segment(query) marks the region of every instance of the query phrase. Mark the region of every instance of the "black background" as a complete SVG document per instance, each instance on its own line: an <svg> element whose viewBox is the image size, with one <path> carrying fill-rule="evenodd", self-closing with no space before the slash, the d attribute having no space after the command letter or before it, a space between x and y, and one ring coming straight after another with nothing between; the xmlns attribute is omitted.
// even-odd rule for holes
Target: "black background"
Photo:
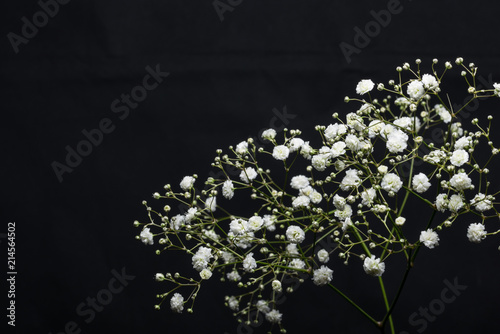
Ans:
<svg viewBox="0 0 500 334"><path fill-rule="evenodd" d="M133 239L139 231L131 225L135 219L145 221L146 212L141 202L168 182L177 185L183 176L195 173L206 179L215 150L233 145L269 127L278 109L294 116L286 127L304 129L304 133L314 137L313 125L330 123L333 110L344 114L356 107L343 103L344 95L354 96L356 83L365 77L381 83L395 77L395 66L421 58L426 66L434 58L453 61L458 55L478 65L483 76L500 80L498 6L492 1L401 1L401 9L348 63L339 48L341 41L354 45L355 27L362 29L374 19L370 11L386 9L388 1L233 1L232 11L218 15L212 1L72 1L59 7L59 12L15 53L7 35L11 32L21 35L22 17L32 18L41 6L35 1L4 1L1 17L2 118L0 136L2 151L2 209L0 213L4 234L8 222L16 222L16 329L17 333L62 333L67 323L74 321L82 333L265 333L269 325L239 329L228 308L223 306L224 286L213 279L201 291L194 315L174 315L167 307L155 312L155 295L167 289L153 280L154 273L190 269L189 259L154 255L153 248ZM435 319L427 323L426 333L496 333L500 323L498 312L500 266L498 238L490 237L480 245L470 244L465 237L467 220L442 233L440 246L433 250L423 249L394 315L398 331L415 332L423 327L410 325L409 316L440 296L445 280L455 280L468 288ZM375 333L374 328L340 297L307 282L281 306L288 333L318 332L355 333ZM338 258L331 261L337 285L375 313L381 306L377 284L363 273L358 261L345 268ZM73 148L84 138L82 131L96 129L103 118L109 118L115 127L60 183L51 165L55 161L64 163L67 145ZM122 120L111 108L111 103L141 84L147 68L157 66L170 75ZM107 287L115 270L134 277L88 324L76 311L78 305ZM498 107L482 101L476 117L498 113ZM386 281L393 291L401 273L388 267ZM420 223L420 213L409 211L409 223ZM467 92L456 91L457 104L462 102ZM6 289L2 288L2 308L6 314ZM1 238L2 253L6 254L6 239ZM455 78L463 90L462 80L455 71Z"/></svg>

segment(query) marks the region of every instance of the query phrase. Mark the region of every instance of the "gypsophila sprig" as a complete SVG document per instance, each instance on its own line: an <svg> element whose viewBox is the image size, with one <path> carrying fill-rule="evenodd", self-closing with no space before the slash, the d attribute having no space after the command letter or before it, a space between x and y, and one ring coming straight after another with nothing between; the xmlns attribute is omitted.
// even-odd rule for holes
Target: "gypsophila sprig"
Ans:
<svg viewBox="0 0 500 334"><path fill-rule="evenodd" d="M287 316L279 310L278 296L297 290L289 282L304 283L316 289L329 289L350 303L382 332L388 323L392 334L395 326L391 316L410 269L414 267L418 249L425 247L427 252L433 252L447 236L442 229L451 228L459 217L470 214L476 221L468 226L465 237L474 244L500 232L498 224L498 203L494 201L500 191L490 189L488 166L500 150L492 137L492 116L487 117L487 122L480 121L481 115L466 124L458 118L464 107L454 107L442 85L447 72L457 70L464 81L464 93L471 94L471 100L500 97L500 83L484 89L476 87L477 66L464 66L464 60L459 56L454 63L447 61L440 67L436 58L427 70L419 59L412 65L405 63L397 67L394 78L385 83L376 83L370 79L360 80L354 90L355 96L343 99L350 105L344 116L336 112L331 123L316 126L317 138L305 139L299 129L285 129L281 135L273 128L263 130L261 138L266 145L259 147L252 138L241 141L226 151L219 149L212 165L218 172L204 182L195 175L185 176L177 186L165 185L166 193L154 192L151 205L144 201L148 217L144 222L134 221L134 226L141 228L137 238L160 254L175 251L186 253L190 259L191 272L153 274L156 281L168 287L159 297L158 310L166 300L173 312L191 311L204 282L217 277L231 288L232 295L225 295L225 306L245 323L259 322L259 313L271 326L276 325L283 331ZM339 265L338 259L380 285L387 312L378 321L340 290L344 281L336 282L335 267ZM399 271L404 272L402 283L390 301L385 292L383 276ZM400 255L407 264L401 268L386 259ZM419 212L415 215L411 207L419 202ZM167 264L162 270L175 271ZM417 236L409 230L421 231Z"/></svg>

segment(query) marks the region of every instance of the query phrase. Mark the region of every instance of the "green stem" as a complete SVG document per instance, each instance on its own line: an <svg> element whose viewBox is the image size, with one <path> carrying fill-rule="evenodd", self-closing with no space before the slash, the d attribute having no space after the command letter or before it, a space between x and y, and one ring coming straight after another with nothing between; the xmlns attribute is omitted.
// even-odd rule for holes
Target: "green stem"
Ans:
<svg viewBox="0 0 500 334"><path fill-rule="evenodd" d="M343 293L337 288L331 284L328 284L330 287L331 288L347 301L352 305L359 311L367 318L373 323L377 326L379 326L379 322L378 322L365 311L353 301Z"/></svg>
<svg viewBox="0 0 500 334"><path fill-rule="evenodd" d="M392 316L390 313L391 312L391 308L389 304L382 277L380 276L378 277L380 286L387 312L385 318L384 316L384 320L379 324L381 325L383 331L383 328L387 319L389 320L390 329L392 334L395 334L395 330L393 321Z"/></svg>

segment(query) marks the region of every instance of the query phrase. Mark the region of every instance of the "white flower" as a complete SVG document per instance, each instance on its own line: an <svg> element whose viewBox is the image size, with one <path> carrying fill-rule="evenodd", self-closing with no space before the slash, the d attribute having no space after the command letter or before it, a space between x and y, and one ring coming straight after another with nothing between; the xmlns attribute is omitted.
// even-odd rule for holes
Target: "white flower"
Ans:
<svg viewBox="0 0 500 334"><path fill-rule="evenodd" d="M233 253L226 251L222 251L222 257L224 261L224 263L231 263L235 261L235 258Z"/></svg>
<svg viewBox="0 0 500 334"><path fill-rule="evenodd" d="M472 144L472 138L467 136L463 136L465 137L461 137L455 142L454 146L455 150L460 149L464 149L470 147Z"/></svg>
<svg viewBox="0 0 500 334"><path fill-rule="evenodd" d="M301 243L305 238L305 232L298 226L294 225L287 227L286 234L287 238L290 242L295 243Z"/></svg>
<svg viewBox="0 0 500 334"><path fill-rule="evenodd" d="M470 201L471 205L474 205L476 210L482 212L492 209L492 200L494 200L494 197L490 196L486 196L485 194L479 193Z"/></svg>
<svg viewBox="0 0 500 334"><path fill-rule="evenodd" d="M417 131L420 129L421 123L418 117L410 117L404 116L406 117L401 117L395 120L394 120L393 124L397 126L398 127L405 129L409 131Z"/></svg>
<svg viewBox="0 0 500 334"><path fill-rule="evenodd" d="M399 129L397 129L392 131L387 135L387 139L386 146L390 153L399 153L403 151L407 148L408 135Z"/></svg>
<svg viewBox="0 0 500 334"><path fill-rule="evenodd" d="M290 261L289 266L290 267L298 269L304 269L305 267L305 262L303 260L297 259L292 259L294 260Z"/></svg>
<svg viewBox="0 0 500 334"><path fill-rule="evenodd" d="M343 210L335 210L334 214L336 218L337 218L340 220L346 220L352 216L352 209L350 205L349 204L345 204Z"/></svg>
<svg viewBox="0 0 500 334"><path fill-rule="evenodd" d="M314 283L315 284L319 286L325 285L329 283L332 279L333 275L333 270L329 269L327 266L323 265L319 268L314 270L312 279Z"/></svg>
<svg viewBox="0 0 500 334"><path fill-rule="evenodd" d="M276 160L284 161L287 157L288 158L290 151L288 147L284 145L279 145L274 147L272 155Z"/></svg>
<svg viewBox="0 0 500 334"><path fill-rule="evenodd" d="M351 220L350 217L346 217L345 220L342 221L342 231L344 232L346 231L348 227L353 225Z"/></svg>
<svg viewBox="0 0 500 334"><path fill-rule="evenodd" d="M306 207L310 204L310 199L308 196L302 195L297 197L293 200L292 205L294 209Z"/></svg>
<svg viewBox="0 0 500 334"><path fill-rule="evenodd" d="M464 205L463 199L461 195L455 194L449 198L448 205L448 209L453 212L458 212Z"/></svg>
<svg viewBox="0 0 500 334"><path fill-rule="evenodd" d="M295 152L302 148L302 146L306 143L300 138L292 138L289 143L289 148L291 153L294 152Z"/></svg>
<svg viewBox="0 0 500 334"><path fill-rule="evenodd" d="M155 276L155 280L157 281L161 281L165 280L165 275L161 273L157 273Z"/></svg>
<svg viewBox="0 0 500 334"><path fill-rule="evenodd" d="M270 232L275 231L276 228L275 223L277 219L276 216L272 215L264 215L263 219L264 225L265 226L267 230L272 231Z"/></svg>
<svg viewBox="0 0 500 334"><path fill-rule="evenodd" d="M175 312L180 313L183 311L184 297L179 293L175 293L172 297L170 301L170 305L171 309Z"/></svg>
<svg viewBox="0 0 500 334"><path fill-rule="evenodd" d="M346 199L343 197L337 194L336 193L333 199L333 203L337 210L343 210L345 205L346 205Z"/></svg>
<svg viewBox="0 0 500 334"><path fill-rule="evenodd" d="M268 307L268 302L267 302L264 300L258 300L256 304L256 307L258 311L263 313L265 314L269 312L270 310L269 305Z"/></svg>
<svg viewBox="0 0 500 334"><path fill-rule="evenodd" d="M195 181L195 178L191 176L185 176L180 183L180 186L184 191L188 191L193 185Z"/></svg>
<svg viewBox="0 0 500 334"><path fill-rule="evenodd" d="M318 191L314 190L308 195L312 203L317 204L319 204L322 200L323 196Z"/></svg>
<svg viewBox="0 0 500 334"><path fill-rule="evenodd" d="M294 255L299 255L298 248L297 249L297 244L293 243L286 245L286 250L288 254L293 256Z"/></svg>
<svg viewBox="0 0 500 334"><path fill-rule="evenodd" d="M325 129L324 134L326 139L330 141L332 141L336 139L336 137L344 134L347 132L347 128L344 124L334 123L336 124L331 124Z"/></svg>
<svg viewBox="0 0 500 334"><path fill-rule="evenodd" d="M266 140L270 140L274 139L277 133L276 132L274 129L270 128L262 132L262 133L261 137Z"/></svg>
<svg viewBox="0 0 500 334"><path fill-rule="evenodd" d="M434 164L438 164L443 161L446 157L446 154L442 151L438 149L433 151L432 151L427 155L424 156L424 161L429 162Z"/></svg>
<svg viewBox="0 0 500 334"><path fill-rule="evenodd" d="M487 233L483 224L479 223L473 223L471 224L470 224L467 230L467 236L470 241L475 243L479 243L486 238Z"/></svg>
<svg viewBox="0 0 500 334"><path fill-rule="evenodd" d="M212 212L216 211L216 205L217 207L216 198L215 196L211 196L206 199L205 205L208 210Z"/></svg>
<svg viewBox="0 0 500 334"><path fill-rule="evenodd" d="M311 163L314 168L319 171L323 171L326 169L326 165L328 161L329 157L329 154L317 154L312 157Z"/></svg>
<svg viewBox="0 0 500 334"><path fill-rule="evenodd" d="M372 204L376 197L376 191L374 188L370 188L361 192L361 199L362 199L361 203L366 206L368 206Z"/></svg>
<svg viewBox="0 0 500 334"><path fill-rule="evenodd" d="M448 206L448 198L447 194L441 193L443 194L440 194L436 197L435 204L438 211L443 212L445 211Z"/></svg>
<svg viewBox="0 0 500 334"><path fill-rule="evenodd" d="M493 84L494 90L494 94L500 97L500 83L495 83Z"/></svg>
<svg viewBox="0 0 500 334"><path fill-rule="evenodd" d="M254 270L257 266L255 259L253 257L253 253L248 253L246 257L244 258L243 263L243 267L246 272Z"/></svg>
<svg viewBox="0 0 500 334"><path fill-rule="evenodd" d="M374 120L370 122L368 126L368 134L369 138L373 138L380 134L385 125L385 124L383 121L379 120Z"/></svg>
<svg viewBox="0 0 500 334"><path fill-rule="evenodd" d="M280 292L282 289L282 285L280 281L278 280L273 280L271 285L272 285L273 292L274 291Z"/></svg>
<svg viewBox="0 0 500 334"><path fill-rule="evenodd" d="M376 277L380 276L384 273L385 269L385 264L384 262L380 262L380 259L375 257L375 255L371 255L371 257L366 257L364 260L363 268L366 273L372 276Z"/></svg>
<svg viewBox="0 0 500 334"><path fill-rule="evenodd" d="M231 281L237 282L241 280L241 277L237 271L237 270L234 269L234 270L226 274L227 278Z"/></svg>
<svg viewBox="0 0 500 334"><path fill-rule="evenodd" d="M380 165L377 169L378 171L381 175L385 175L388 171L388 167L384 165Z"/></svg>
<svg viewBox="0 0 500 334"><path fill-rule="evenodd" d="M431 185L431 184L428 179L428 178L425 174L421 173L419 173L413 177L412 184L413 189L417 192L420 193L426 192Z"/></svg>
<svg viewBox="0 0 500 334"><path fill-rule="evenodd" d="M145 228L141 231L140 235L140 239L144 244L149 245L153 245L154 243L153 234L151 233L149 228Z"/></svg>
<svg viewBox="0 0 500 334"><path fill-rule="evenodd" d="M230 222L229 227L231 232L235 235L240 235L244 234L249 231L250 231L250 228L248 222L242 219L234 219Z"/></svg>
<svg viewBox="0 0 500 334"><path fill-rule="evenodd" d="M428 89L433 90L439 87L439 84L435 76L433 75L428 74L424 74L422 77L422 80L421 80L425 88Z"/></svg>
<svg viewBox="0 0 500 334"><path fill-rule="evenodd" d="M280 323L282 319L282 313L275 309L274 309L265 314L266 320L267 320L272 323Z"/></svg>
<svg viewBox="0 0 500 334"><path fill-rule="evenodd" d="M444 123L450 123L452 119L452 117L449 111L441 104L438 104L434 106L434 108L436 112Z"/></svg>
<svg viewBox="0 0 500 334"><path fill-rule="evenodd" d="M398 175L394 173L388 173L382 178L381 185L382 189L383 189L388 192L392 192L397 193L401 188L403 183Z"/></svg>
<svg viewBox="0 0 500 334"><path fill-rule="evenodd" d="M226 180L223 185L222 188L222 195L227 199L232 199L234 195L234 186L231 180Z"/></svg>
<svg viewBox="0 0 500 334"><path fill-rule="evenodd" d="M201 278L204 280L208 280L212 275L212 272L208 269L206 268L204 269L199 273Z"/></svg>
<svg viewBox="0 0 500 334"><path fill-rule="evenodd" d="M309 142L305 142L301 147L300 152L301 155L306 159L310 160L312 156L313 150L313 149L309 144Z"/></svg>
<svg viewBox="0 0 500 334"><path fill-rule="evenodd" d="M193 207L189 208L187 212L186 212L184 216L184 220L185 224L190 224L191 222L195 217L198 210L196 207Z"/></svg>
<svg viewBox="0 0 500 334"><path fill-rule="evenodd" d="M243 155L247 153L248 153L248 142L244 141L243 141L236 145L236 150L235 150L238 155Z"/></svg>
<svg viewBox="0 0 500 334"><path fill-rule="evenodd" d="M346 143L342 141L338 141L333 144L330 150L330 153L332 158L336 158L346 153L345 152Z"/></svg>
<svg viewBox="0 0 500 334"><path fill-rule="evenodd" d="M417 100L421 98L424 95L425 91L424 85L421 81L415 80L408 84L407 91L408 94L412 99Z"/></svg>
<svg viewBox="0 0 500 334"><path fill-rule="evenodd" d="M472 187L471 179L465 173L461 172L456 174L450 179L450 182L451 186L458 190L463 190L468 189Z"/></svg>
<svg viewBox="0 0 500 334"><path fill-rule="evenodd" d="M466 163L469 159L469 153L466 151L462 149L458 149L454 151L450 159L450 162L455 166L459 167Z"/></svg>
<svg viewBox="0 0 500 334"><path fill-rule="evenodd" d="M323 263L327 263L329 260L329 252L324 249L322 249L317 252L317 254L318 260Z"/></svg>
<svg viewBox="0 0 500 334"><path fill-rule="evenodd" d="M399 216L401 217L397 217L395 221L395 224L399 226L405 225L403 224L406 222L406 218Z"/></svg>
<svg viewBox="0 0 500 334"><path fill-rule="evenodd" d="M419 240L427 247L431 249L439 245L439 238L438 234L431 229L427 229L427 230L421 232Z"/></svg>
<svg viewBox="0 0 500 334"><path fill-rule="evenodd" d="M256 178L258 174L257 173L253 167L247 167L241 172L239 176L242 181L246 183L249 183Z"/></svg>
<svg viewBox="0 0 500 334"><path fill-rule="evenodd" d="M356 152L360 150L362 146L360 145L361 143L359 139L356 135L350 134L348 134L345 138L345 145L343 146L346 146L352 151Z"/></svg>
<svg viewBox="0 0 500 334"><path fill-rule="evenodd" d="M291 178L291 187L298 190L306 187L309 186L309 181L307 177L303 175L298 175Z"/></svg>
<svg viewBox="0 0 500 334"><path fill-rule="evenodd" d="M228 305L230 309L234 311L238 311L239 309L239 302L237 298L233 296L231 296L228 300Z"/></svg>
<svg viewBox="0 0 500 334"><path fill-rule="evenodd" d="M252 216L248 221L248 226L251 231L257 231L262 227L264 223L263 219L259 216Z"/></svg>
<svg viewBox="0 0 500 334"><path fill-rule="evenodd" d="M194 269L198 271L201 271L207 267L210 260L213 256L211 253L212 252L211 248L201 246L195 254L193 255L192 260L192 264Z"/></svg>
<svg viewBox="0 0 500 334"><path fill-rule="evenodd" d="M357 131L362 131L364 130L366 126L364 124L363 118L355 113L351 112L346 115L346 122L349 127L354 129Z"/></svg>
<svg viewBox="0 0 500 334"><path fill-rule="evenodd" d="M175 216L171 218L170 223L170 228L176 230L178 230L185 224L186 220L186 216L178 214L178 215Z"/></svg>
<svg viewBox="0 0 500 334"><path fill-rule="evenodd" d="M368 79L364 79L359 82L356 87L356 93L360 95L364 95L365 93L369 92L373 89L375 85L372 80Z"/></svg>
<svg viewBox="0 0 500 334"><path fill-rule="evenodd" d="M350 169L346 171L346 175L344 177L341 182L340 187L343 191L349 190L357 187L361 182L361 181L358 175L358 171L355 169Z"/></svg>

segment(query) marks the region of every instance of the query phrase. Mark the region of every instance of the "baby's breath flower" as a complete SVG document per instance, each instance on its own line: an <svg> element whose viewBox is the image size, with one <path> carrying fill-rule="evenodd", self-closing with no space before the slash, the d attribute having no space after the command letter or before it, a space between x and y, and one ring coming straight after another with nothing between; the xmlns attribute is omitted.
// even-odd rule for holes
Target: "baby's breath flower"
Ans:
<svg viewBox="0 0 500 334"><path fill-rule="evenodd" d="M360 95L364 95L364 94L369 92L373 89L375 85L372 80L368 79L363 79L365 80L361 80L357 85L356 89L356 93Z"/></svg>
<svg viewBox="0 0 500 334"><path fill-rule="evenodd" d="M286 234L287 238L290 242L295 243L301 243L305 238L305 232L298 226L294 225L287 227Z"/></svg>
<svg viewBox="0 0 500 334"><path fill-rule="evenodd" d="M279 146L275 146L273 150L272 156L277 160L283 161L287 159L289 155L290 151L290 150L287 146L283 145L277 145Z"/></svg>
<svg viewBox="0 0 500 334"><path fill-rule="evenodd" d="M193 187L195 180L195 178L191 176L185 176L182 180L180 184L180 187L185 191L187 191Z"/></svg>
<svg viewBox="0 0 500 334"><path fill-rule="evenodd" d="M375 255L371 255L371 257L366 257L364 260L363 268L366 273L372 276L376 277L380 276L384 273L385 269L385 263L380 261L380 259L375 257Z"/></svg>
<svg viewBox="0 0 500 334"><path fill-rule="evenodd" d="M487 233L483 224L479 223L473 223L471 224L470 224L467 230L467 236L470 241L475 243L479 243L486 238Z"/></svg>
<svg viewBox="0 0 500 334"><path fill-rule="evenodd" d="M435 248L434 247L439 245L439 238L438 234L431 229L427 229L427 230L421 232L419 240L427 247L431 249Z"/></svg>
<svg viewBox="0 0 500 334"><path fill-rule="evenodd" d="M140 238L143 243L147 245L153 245L154 243L153 235L150 231L150 228L145 228L141 231L140 236Z"/></svg>
<svg viewBox="0 0 500 334"><path fill-rule="evenodd" d="M181 313L183 311L184 307L184 297L179 293L175 293L170 300L170 306L173 311L177 313Z"/></svg>
<svg viewBox="0 0 500 334"><path fill-rule="evenodd" d="M314 283L315 284L319 286L325 285L329 283L332 280L333 276L333 270L324 265L323 265L319 268L314 270L312 279Z"/></svg>
<svg viewBox="0 0 500 334"><path fill-rule="evenodd" d="M266 140L271 140L275 138L276 134L277 134L275 129L269 128L271 129L264 130L262 133L261 137Z"/></svg>

